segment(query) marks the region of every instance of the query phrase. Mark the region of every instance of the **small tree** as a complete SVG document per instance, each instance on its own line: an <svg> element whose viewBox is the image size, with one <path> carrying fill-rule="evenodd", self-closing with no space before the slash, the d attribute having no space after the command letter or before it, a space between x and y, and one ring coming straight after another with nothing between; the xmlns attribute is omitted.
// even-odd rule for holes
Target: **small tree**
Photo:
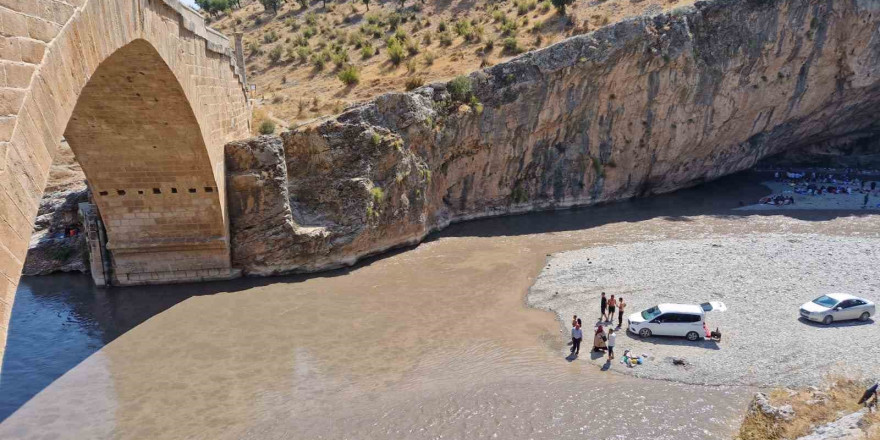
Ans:
<svg viewBox="0 0 880 440"><path fill-rule="evenodd" d="M566 14L566 8L567 6L572 4L574 0L551 0L551 2L556 8L562 16Z"/></svg>
<svg viewBox="0 0 880 440"><path fill-rule="evenodd" d="M263 5L265 11L271 8L274 14L277 14L279 6L285 1L283 0L259 0L262 5Z"/></svg>
<svg viewBox="0 0 880 440"><path fill-rule="evenodd" d="M366 10L369 11L369 8L370 0L362 0L363 4L366 6Z"/></svg>

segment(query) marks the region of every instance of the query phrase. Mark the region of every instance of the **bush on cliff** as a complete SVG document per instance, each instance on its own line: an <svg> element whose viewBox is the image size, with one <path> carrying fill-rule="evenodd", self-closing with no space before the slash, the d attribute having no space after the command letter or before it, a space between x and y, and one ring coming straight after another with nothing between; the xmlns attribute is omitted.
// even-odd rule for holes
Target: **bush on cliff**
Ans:
<svg viewBox="0 0 880 440"><path fill-rule="evenodd" d="M472 93L472 87L470 79L466 76L459 76L448 83L447 88L453 100L460 102L466 102Z"/></svg>
<svg viewBox="0 0 880 440"><path fill-rule="evenodd" d="M275 123L270 120L264 120L260 123L259 130L260 134L265 135L269 135L274 133L276 128Z"/></svg>

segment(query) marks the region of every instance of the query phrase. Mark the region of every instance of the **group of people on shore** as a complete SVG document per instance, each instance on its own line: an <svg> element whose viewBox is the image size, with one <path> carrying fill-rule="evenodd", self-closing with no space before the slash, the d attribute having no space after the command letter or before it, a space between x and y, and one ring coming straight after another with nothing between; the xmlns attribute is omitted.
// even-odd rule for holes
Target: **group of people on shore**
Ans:
<svg viewBox="0 0 880 440"><path fill-rule="evenodd" d="M789 169L785 170L777 169L773 171L774 181L782 183L786 183L792 187L794 193L802 195L819 196L826 194L864 194L863 207L867 207L870 200L870 195L877 193L877 180L869 180L869 173L861 170L846 169L842 170L817 169L813 168L796 171ZM782 205L795 205L795 197L780 194L767 196L759 200L759 204Z"/></svg>
<svg viewBox="0 0 880 440"><path fill-rule="evenodd" d="M609 361L614 359L614 348L616 344L616 330L622 328L622 322L626 307L626 303L621 296L619 299L612 295L607 299L605 292L602 292L600 302L601 315L594 328L593 347L591 351L594 352L607 351ZM575 355L579 354L580 346L583 338L582 321L577 315L573 315L571 335L572 341L571 353ZM615 330L613 323L615 316L616 311L618 323ZM604 325L608 325L608 329L606 333Z"/></svg>

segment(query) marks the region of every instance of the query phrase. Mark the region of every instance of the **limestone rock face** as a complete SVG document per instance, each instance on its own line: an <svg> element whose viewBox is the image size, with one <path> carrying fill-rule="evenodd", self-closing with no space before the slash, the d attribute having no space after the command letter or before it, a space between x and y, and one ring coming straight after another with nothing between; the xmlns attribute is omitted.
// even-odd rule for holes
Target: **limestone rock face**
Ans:
<svg viewBox="0 0 880 440"><path fill-rule="evenodd" d="M43 275L59 271L64 272L88 272L88 259L85 235L81 234L71 237L65 235L65 230L70 227L74 227L81 231L83 229L78 216L78 203L89 201L89 190L83 187L52 193L50 197L45 197L41 200L33 234L25 263L22 270L22 275Z"/></svg>
<svg viewBox="0 0 880 440"><path fill-rule="evenodd" d="M276 137L242 143L272 151L272 161L280 161L277 144L283 145L283 173L275 163L264 172L261 163L229 175L231 206L245 201L246 210L230 206L235 264L249 273L262 274L314 270L349 264L361 256L421 240L429 232L464 219L603 202L672 191L751 167L763 157L840 138L880 134L875 112L880 92L877 72L880 67L880 0L715 0L650 18L639 17L572 38L446 84L434 84L406 93L386 94L331 119L317 121ZM250 221L235 218L243 211Z"/></svg>

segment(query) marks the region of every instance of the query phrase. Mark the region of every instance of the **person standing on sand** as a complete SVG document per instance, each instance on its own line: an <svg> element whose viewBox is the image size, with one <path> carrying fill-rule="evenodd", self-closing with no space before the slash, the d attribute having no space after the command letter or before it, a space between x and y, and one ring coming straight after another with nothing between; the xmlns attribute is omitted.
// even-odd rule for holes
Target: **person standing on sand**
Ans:
<svg viewBox="0 0 880 440"><path fill-rule="evenodd" d="M618 310L619 308L618 317L618 324L617 328L621 328L622 326L622 321L624 314L626 304L623 297L619 297Z"/></svg>
<svg viewBox="0 0 880 440"><path fill-rule="evenodd" d="M572 344L571 353L576 355L579 354L579 350L583 335L582 334L580 323L577 322L576 321L571 331L572 339Z"/></svg>
<svg viewBox="0 0 880 440"><path fill-rule="evenodd" d="M607 299L604 291L601 294L600 306L601 314L600 319L602 322L606 322Z"/></svg>
<svg viewBox="0 0 880 440"><path fill-rule="evenodd" d="M613 322L615 314L617 304L617 300L615 299L615 295L612 294L609 301L608 302L608 317L607 321L609 322Z"/></svg>
<svg viewBox="0 0 880 440"><path fill-rule="evenodd" d="M577 315L573 315L572 323L572 327L573 327L577 324L578 320Z"/></svg>
<svg viewBox="0 0 880 440"><path fill-rule="evenodd" d="M616 341L616 334L613 328L609 327L608 334L607 344L608 352L608 359L613 361L614 357L614 348Z"/></svg>

